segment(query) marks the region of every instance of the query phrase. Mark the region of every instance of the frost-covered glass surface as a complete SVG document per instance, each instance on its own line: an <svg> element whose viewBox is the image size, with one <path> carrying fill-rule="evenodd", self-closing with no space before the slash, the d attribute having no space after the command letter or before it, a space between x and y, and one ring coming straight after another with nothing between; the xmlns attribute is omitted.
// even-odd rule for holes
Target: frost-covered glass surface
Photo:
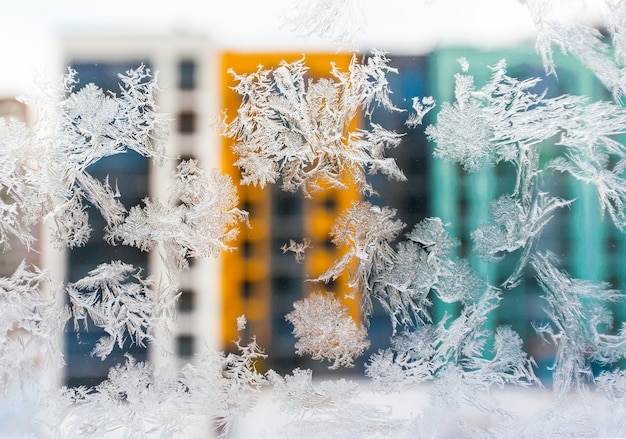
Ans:
<svg viewBox="0 0 626 439"><path fill-rule="evenodd" d="M416 96L406 117L406 130L423 130L431 143L433 157L465 175L498 168L512 185L493 195L466 243L454 233L456 218L426 217L409 226L397 217L397 209L375 203L375 198L355 202L337 217L329 238L343 253L314 282L322 285L347 274L349 290L344 296L358 302L361 321L350 314L336 294L320 291L296 302L285 318L294 326L295 353L331 363L329 369L352 368L370 345L366 335L375 304L385 311L393 334L388 346L365 359L364 378L316 381L311 370L295 369L286 375L260 370L257 362L269 355L254 340L236 340L236 353L208 352L179 370L158 368L130 356L109 371L108 379L95 386L63 387L41 397L34 419L41 433L57 437L98 437L116 431L127 437L187 437L191 430L227 436L234 423L254 407L263 390L271 391L283 422L279 433L287 437L445 437L453 424L459 436L486 437L626 436L626 413L624 409L626 330L614 317L614 303L623 306L624 295L606 282L571 277L543 235L553 219L568 215L580 200L554 190L553 179L563 177L586 184L596 192L598 217L605 217L620 234L626 225L626 149L620 137L626 130L625 8L618 1L606 0L606 38L589 25L559 21L559 12L549 0L525 0L538 29L537 51L548 76L560 73L553 46L580 60L608 90L611 100L538 91L541 78L511 76L505 59L492 64L486 81L476 81L471 58L459 57L457 74L449 78L452 100L439 102L430 96ZM119 200L123 187L93 177L88 168L103 158L131 150L160 164L167 159L159 146L164 136L164 118L156 104L157 85L147 67L119 73L120 93L117 97L92 84L75 90L75 73L70 69L58 89L33 102L39 116L32 130L20 122L0 120L0 242L5 250L15 238L29 249L35 240L31 229L43 219L53 225L52 241L60 247L83 247L92 233L86 205L94 206L104 219L104 236L109 242L159 253L165 270L159 278L145 277L140 268L117 259L98 265L79 280L53 280L63 284L48 294L40 285L50 280L46 270L21 264L12 276L0 278L0 395L8 400L38 372L64 364L56 341L66 321L72 320L78 329L92 323L105 331L92 354L105 359L116 345L158 343L156 332L166 333L175 322L176 275L189 268L188 258L213 257L226 250L247 219L230 178L214 170L203 170L194 159L182 161L175 172L169 201L149 198L128 210ZM388 76L396 73L384 52L374 51L367 57L354 56L346 72L330 65L327 78L308 80L306 58L248 75L232 72L241 103L236 117L219 123L220 134L231 139L244 185L280 184L283 190L305 195L354 185L362 195L374 196L373 174L403 182L402 165L386 154L402 145L402 134L376 123L375 112L401 112L392 102ZM526 352L525 339L510 326L491 319L506 298L524 282L533 282L540 288L543 308L533 332L556 352L549 381L542 382L535 359ZM294 11L301 31L339 38L349 38L353 29L333 29L359 2L308 1ZM521 416L508 410L497 397L497 389L532 388L539 395L545 385L551 387L551 401ZM401 416L385 408L383 396L413 391L424 393L429 403ZM307 256L309 240L283 245L300 261ZM501 260L509 260L510 271L485 276ZM69 305L60 307L54 295L67 294ZM245 332L246 317L237 319L238 331ZM353 122L363 115L362 127Z"/></svg>

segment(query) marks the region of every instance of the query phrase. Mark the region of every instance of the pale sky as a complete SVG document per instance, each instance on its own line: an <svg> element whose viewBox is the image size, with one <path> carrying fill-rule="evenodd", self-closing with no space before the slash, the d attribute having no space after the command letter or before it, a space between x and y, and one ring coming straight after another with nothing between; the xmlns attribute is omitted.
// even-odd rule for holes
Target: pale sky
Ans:
<svg viewBox="0 0 626 439"><path fill-rule="evenodd" d="M284 24L284 13L300 0L33 0L0 0L0 52L3 68L0 72L0 98L27 93L37 75L62 72L63 66L59 65L61 36L85 33L161 33L185 30L206 33L219 47L232 50L253 50L320 49L336 50L329 40L297 38ZM532 39L534 34L533 24L528 13L518 0L347 0L359 5L365 20L365 31L359 35L358 46L360 50L378 49L418 53L426 51L437 45L479 45L506 46L522 39ZM566 0L575 3L583 0Z"/></svg>

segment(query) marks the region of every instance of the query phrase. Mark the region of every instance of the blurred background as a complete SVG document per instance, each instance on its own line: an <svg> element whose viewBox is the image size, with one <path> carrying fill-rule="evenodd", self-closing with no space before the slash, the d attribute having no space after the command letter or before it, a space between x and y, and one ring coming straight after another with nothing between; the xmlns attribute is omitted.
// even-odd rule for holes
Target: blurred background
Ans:
<svg viewBox="0 0 626 439"><path fill-rule="evenodd" d="M170 116L170 136L165 147L170 160L160 169L133 152L108 158L89 169L93 176L117 181L126 207L138 205L145 196L164 197L170 175L181 160L195 158L205 168L216 167L240 181L228 141L221 138L211 124L225 113L230 121L240 105L229 68L239 73L252 72L261 64L269 68L283 60L294 61L305 55L312 79L328 75L331 61L346 70L353 53L333 43L335 35L302 37L307 21L293 29L293 20L307 3L282 0L232 0L227 2L190 0L25 1L4 4L0 22L0 54L4 62L0 75L0 116L15 117L31 123L37 115L14 98L58 79L70 66L78 72L79 86L90 82L114 93L118 92L117 75L142 63L158 74L160 109ZM194 355L208 349L233 350L233 340L254 336L270 356L262 367L285 373L298 366L325 373L328 365L295 355L291 325L284 318L294 302L311 291L323 289L341 294L345 289L344 278L326 286L302 281L320 275L339 255L328 234L336 216L361 196L354 190L322 192L310 199L283 191L277 185L264 189L239 186L240 207L250 213L251 229L243 230L235 244L239 249L218 259L191 261L191 268L180 277L179 323L172 338L162 341L162 347L126 349L138 360L149 359L157 364L194 362ZM441 0L437 1L363 0L350 2L357 14L338 18L338 26L361 25L349 46L362 58L373 48L385 50L398 73L388 75L395 105L410 112L414 96L433 96L438 103L454 99L454 74L460 72L458 57L467 57L478 88L490 77L489 67L506 57L510 77L545 77L539 56L535 53L533 22L517 0ZM374 175L371 180L379 194L368 201L398 209L398 217L407 224L406 232L425 217L438 216L451 225L450 232L464 242L457 255L468 258L483 277L498 286L513 270L516 255L497 264L484 264L471 254L470 232L488 219L489 201L514 189L514 169L502 166L471 176L454 166L432 158L433 145L428 143L422 129L436 117L436 107L424 125L410 130L404 124L409 113L375 111L373 121L404 134L401 146L391 151L409 180L399 184ZM611 282L615 288L623 288L626 271L621 269L626 243L610 222L601 220L594 190L554 173L553 193L578 200L569 211L558 213L544 234L542 248L553 250L573 277ZM132 248L108 246L96 232L86 246L62 253L48 247L44 229L38 254L26 255L18 250L0 256L0 275L9 275L23 258L53 271L55 282L76 281L100 263L118 259L144 268L149 274L159 274L160 259ZM539 366L537 375L549 384L552 351L536 337L531 324L543 321L541 293L531 274L521 285L507 293L489 325L509 324L521 335ZM70 323L63 339L67 365L57 380L63 385L94 385L105 379L111 365L124 361L121 350L102 361L89 355L101 333L94 327L78 336ZM546 78L536 88L552 96L564 93L585 94L594 99L611 99L610 94L572 58L557 58L559 78ZM392 325L378 307L369 325L370 353L388 345ZM302 264L280 249L292 239L299 242L311 238L312 246ZM237 332L236 317L245 314L249 323L243 335ZM596 10L569 8L568 13L593 18ZM435 304L434 316L455 312L454 307ZM104 221L91 211L94 231L102 230ZM363 360L353 369L334 373L363 373ZM624 310L616 309L618 319L624 320Z"/></svg>

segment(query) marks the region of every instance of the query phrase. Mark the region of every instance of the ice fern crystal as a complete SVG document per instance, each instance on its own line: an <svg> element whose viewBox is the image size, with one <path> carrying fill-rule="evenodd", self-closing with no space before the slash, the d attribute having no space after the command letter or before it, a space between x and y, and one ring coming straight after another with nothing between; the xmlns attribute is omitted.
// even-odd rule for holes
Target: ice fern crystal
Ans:
<svg viewBox="0 0 626 439"><path fill-rule="evenodd" d="M388 60L382 52L376 52L363 63L354 56L346 73L332 65L330 77L313 81L305 77L307 69L304 59L291 63L283 63L275 69L265 69L261 66L256 72L246 75L232 72L236 83L234 90L241 96L242 102L236 117L224 126L224 135L236 141L232 149L238 158L235 164L242 170L242 183L263 186L282 178L282 187L290 193L300 189L306 194L330 187L345 188L345 176L351 177L361 192L372 193L373 189L366 179L367 174L381 173L395 179L406 180L393 159L384 157L384 149L397 147L401 136L374 123L369 130L356 127L358 115L363 111L368 114L378 105L390 110L395 110L389 96L390 92L386 75L394 69L388 66Z"/></svg>
<svg viewBox="0 0 626 439"><path fill-rule="evenodd" d="M168 320L168 315L173 309L173 300L169 295L169 290L154 284L151 279L142 279L140 271L131 265L118 261L99 265L80 280L68 285L67 289L71 302L75 326L78 331L81 320L87 329L89 316L95 325L103 328L107 335L102 337L95 346L93 354L101 358L108 357L116 343L122 349L126 339L130 338L131 342L139 346L145 346L145 340L155 339L154 333L159 329L167 332L167 327L161 328Z"/></svg>
<svg viewBox="0 0 626 439"><path fill-rule="evenodd" d="M367 331L362 325L355 322L338 299L329 294L319 293L314 293L303 299L294 303L294 310L287 314L286 319L295 326L293 333L298 339L295 345L296 353L300 355L309 354L314 360L328 360L333 362L329 369L336 369L342 366L350 367L354 366L354 358L360 356L369 347L369 343L366 339Z"/></svg>
<svg viewBox="0 0 626 439"><path fill-rule="evenodd" d="M167 205L158 200L148 198L144 200L145 207L133 206L124 220L109 227L107 238L112 242L116 242L137 247L143 251L158 250L168 269L171 277L179 271L188 268L187 258L217 256L221 250L230 250L229 243L237 236L239 223L247 221L247 213L237 208L238 200L235 187L229 176L220 174L215 168L208 173L199 167L197 161L189 160L180 163L175 174L171 197Z"/></svg>

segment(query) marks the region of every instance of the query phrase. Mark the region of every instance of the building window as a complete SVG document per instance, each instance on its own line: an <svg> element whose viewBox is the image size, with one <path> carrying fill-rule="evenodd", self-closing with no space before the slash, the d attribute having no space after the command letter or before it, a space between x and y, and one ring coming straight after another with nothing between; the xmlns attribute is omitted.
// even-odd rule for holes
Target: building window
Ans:
<svg viewBox="0 0 626 439"><path fill-rule="evenodd" d="M302 286L302 277L298 277L286 275L277 275L272 278L272 287L273 293L283 296L290 296L296 294L298 295L301 294Z"/></svg>
<svg viewBox="0 0 626 439"><path fill-rule="evenodd" d="M324 199L323 204L326 211L330 213L335 213L337 210L337 200L335 196L328 194Z"/></svg>
<svg viewBox="0 0 626 439"><path fill-rule="evenodd" d="M194 351L194 337L191 335L179 335L176 340L176 346L177 354L179 358L188 358L192 356Z"/></svg>
<svg viewBox="0 0 626 439"><path fill-rule="evenodd" d="M275 193L272 205L274 215L280 216L284 216L297 215L301 214L302 208L302 198L300 195L292 194L282 191Z"/></svg>
<svg viewBox="0 0 626 439"><path fill-rule="evenodd" d="M182 134L191 134L195 132L196 128L196 117L195 112L185 111L179 113L178 118L178 132Z"/></svg>
<svg viewBox="0 0 626 439"><path fill-rule="evenodd" d="M194 295L193 291L189 290L182 290L176 304L178 312L192 312L195 306L194 303Z"/></svg>
<svg viewBox="0 0 626 439"><path fill-rule="evenodd" d="M244 300L248 300L251 296L253 292L252 291L253 287L252 282L248 280L243 280L245 281L241 282L240 289L241 296Z"/></svg>
<svg viewBox="0 0 626 439"><path fill-rule="evenodd" d="M242 258L247 259L251 257L252 253L252 246L253 244L248 240L243 240L240 245L239 250L240 253Z"/></svg>
<svg viewBox="0 0 626 439"><path fill-rule="evenodd" d="M194 61L190 60L184 60L179 63L179 88L183 90L193 90L196 86L196 65Z"/></svg>

